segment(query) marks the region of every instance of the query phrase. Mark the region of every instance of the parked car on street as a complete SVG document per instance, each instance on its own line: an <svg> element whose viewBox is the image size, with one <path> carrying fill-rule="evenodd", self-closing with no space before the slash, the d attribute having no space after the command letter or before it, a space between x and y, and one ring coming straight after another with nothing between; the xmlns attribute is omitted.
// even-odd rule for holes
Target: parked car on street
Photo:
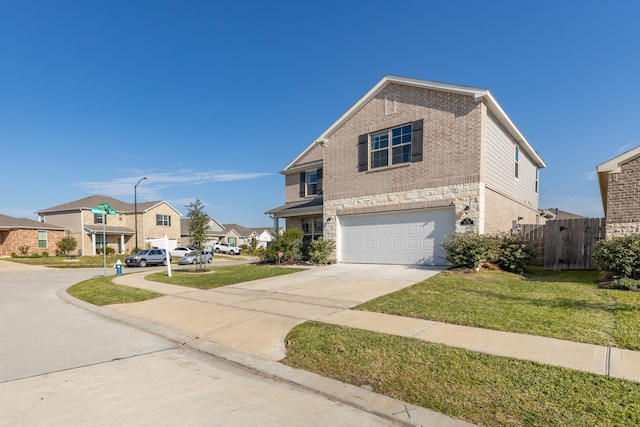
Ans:
<svg viewBox="0 0 640 427"><path fill-rule="evenodd" d="M135 255L126 257L125 262L128 267L136 266L140 267L144 267L148 265L167 265L167 255L165 249L149 249L140 251Z"/></svg>
<svg viewBox="0 0 640 427"><path fill-rule="evenodd" d="M224 253L232 255L239 255L242 251L242 249L238 247L225 243L217 242L214 247L214 251L217 253Z"/></svg>
<svg viewBox="0 0 640 427"><path fill-rule="evenodd" d="M170 251L170 255L172 259L175 258L179 258L191 252L196 250L196 248L192 247L177 247Z"/></svg>
<svg viewBox="0 0 640 427"><path fill-rule="evenodd" d="M212 263L213 259L213 253L208 251L204 251L200 252L196 250L188 253L180 258L178 264L183 265L193 264L200 263Z"/></svg>

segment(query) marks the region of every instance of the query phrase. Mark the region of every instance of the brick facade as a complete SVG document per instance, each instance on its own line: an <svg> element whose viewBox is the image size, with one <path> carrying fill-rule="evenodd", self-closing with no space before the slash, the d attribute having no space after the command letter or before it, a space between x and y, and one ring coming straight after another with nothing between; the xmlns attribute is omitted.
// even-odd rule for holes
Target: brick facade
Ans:
<svg viewBox="0 0 640 427"><path fill-rule="evenodd" d="M65 234L63 230L45 230L47 235L45 248L39 248L38 234L39 230L31 229L17 229L15 230L0 231L0 256L10 256L13 254L22 255L20 247L25 246L29 247L27 255L37 254L41 255L45 252L51 255L55 255L58 249L57 244L63 239Z"/></svg>
<svg viewBox="0 0 640 427"><path fill-rule="evenodd" d="M484 211L485 215L484 228L483 232L489 234L502 234L511 232L513 221L519 224L535 224L540 223L541 219L538 211L501 194L493 190L486 188L484 194L485 206Z"/></svg>
<svg viewBox="0 0 640 427"><path fill-rule="evenodd" d="M640 198L640 158L635 158L621 165L619 172L610 173L608 177L607 207L606 211L607 235L609 237L623 236L640 233L640 209L638 209Z"/></svg>
<svg viewBox="0 0 640 427"><path fill-rule="evenodd" d="M527 172L534 176L538 167L545 167L542 161L505 116L495 116L504 113L491 98L484 98L486 91L472 88L443 86L422 81L392 78L385 84L380 84L359 101L293 162L285 168L285 202L291 205L310 199L300 195L301 172L322 168L322 215L324 219L324 238L336 240L340 216L347 215L449 207L455 212L455 231L474 231L480 233L511 232L512 221L522 217L522 222L533 223L541 222L537 202L537 192L524 203L517 198L524 194L533 193L533 183L525 193L520 187L530 184L523 179L514 179L512 170L500 162L513 162L513 147L519 143L532 167ZM369 139L367 155L370 156L370 135L376 132L422 122L422 156L409 162L374 168L370 165L363 171L359 166L359 142L366 134ZM299 228L301 221L289 211L281 211L286 218L287 229ZM496 132L504 132L509 143L507 152L495 142ZM499 124L494 126L491 142L488 135L488 111ZM487 187L487 163L491 166L492 188ZM464 219L472 220L471 226L460 222ZM509 187L499 192L505 181ZM279 208L271 212L278 218Z"/></svg>

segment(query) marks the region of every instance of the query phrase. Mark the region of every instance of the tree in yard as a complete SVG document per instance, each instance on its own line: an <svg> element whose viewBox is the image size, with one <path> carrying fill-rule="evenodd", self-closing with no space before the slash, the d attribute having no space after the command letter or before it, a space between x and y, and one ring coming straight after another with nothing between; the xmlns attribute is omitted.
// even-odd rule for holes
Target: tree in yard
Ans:
<svg viewBox="0 0 640 427"><path fill-rule="evenodd" d="M67 231L64 238L59 242L56 245L61 252L65 255L70 256L71 252L77 248L77 240L73 237L69 231Z"/></svg>
<svg viewBox="0 0 640 427"><path fill-rule="evenodd" d="M187 215L189 219L187 224L188 226L189 234L191 245L201 251L203 250L204 244L207 240L206 234L209 229L210 216L203 211L204 206L200 200L196 198L195 202L185 206L188 210ZM198 257L199 261L202 257Z"/></svg>
<svg viewBox="0 0 640 427"><path fill-rule="evenodd" d="M287 229L280 235L278 235L272 245L267 248L266 258L272 262L290 262L295 260L301 256L301 246L304 234L302 230L298 229ZM277 255L282 252L283 256L281 258Z"/></svg>

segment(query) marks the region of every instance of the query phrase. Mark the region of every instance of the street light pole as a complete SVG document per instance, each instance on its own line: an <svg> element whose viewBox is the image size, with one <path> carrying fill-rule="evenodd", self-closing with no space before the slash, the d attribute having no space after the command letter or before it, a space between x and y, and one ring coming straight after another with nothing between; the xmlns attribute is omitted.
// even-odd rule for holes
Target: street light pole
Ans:
<svg viewBox="0 0 640 427"><path fill-rule="evenodd" d="M136 253L139 250L138 245L138 239L137 220L138 213L137 204L137 187L140 183L142 181L147 179L147 177L143 177L135 184L134 189L134 205L135 233L135 249Z"/></svg>

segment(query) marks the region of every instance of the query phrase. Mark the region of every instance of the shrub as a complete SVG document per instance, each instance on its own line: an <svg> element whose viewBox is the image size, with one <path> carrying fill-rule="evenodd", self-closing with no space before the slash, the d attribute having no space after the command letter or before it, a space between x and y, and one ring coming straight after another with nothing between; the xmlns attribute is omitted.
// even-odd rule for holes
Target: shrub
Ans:
<svg viewBox="0 0 640 427"><path fill-rule="evenodd" d="M514 272L521 273L526 265L530 265L535 257L535 246L530 242L523 240L521 236L513 235L505 235L496 239L497 243L497 247L495 263L503 270Z"/></svg>
<svg viewBox="0 0 640 427"><path fill-rule="evenodd" d="M447 236L441 246L447 251L446 259L453 267L464 267L478 269L486 263L491 262L496 258L495 254L497 247L495 238L488 235L481 235L471 232L465 233L454 233Z"/></svg>
<svg viewBox="0 0 640 427"><path fill-rule="evenodd" d="M332 240L327 240L320 239L313 241L310 245L310 260L312 264L319 265L325 265L329 263L329 258L335 248L335 242Z"/></svg>
<svg viewBox="0 0 640 427"><path fill-rule="evenodd" d="M481 235L471 232L466 233L453 233L446 238L442 245L447 252L446 260L455 267L464 267L478 269L488 264L496 264L500 269L515 272L521 272L525 266L530 264L535 256L535 248L533 244L523 240L520 236L508 235Z"/></svg>
<svg viewBox="0 0 640 427"><path fill-rule="evenodd" d="M610 287L614 289L627 290L635 291L640 290L640 280L623 277L612 281Z"/></svg>
<svg viewBox="0 0 640 427"><path fill-rule="evenodd" d="M22 246L18 246L19 251L22 256L27 256L29 251L30 247L29 245L20 245Z"/></svg>
<svg viewBox="0 0 640 427"><path fill-rule="evenodd" d="M279 258L278 253L282 251L283 255L280 259L281 262L290 262L299 258L301 254L301 243L304 235L302 230L296 229L288 229L277 237L271 246L270 245L266 252L266 260L270 262L278 262Z"/></svg>
<svg viewBox="0 0 640 427"><path fill-rule="evenodd" d="M624 237L617 237L607 240L603 240L596 243L594 251L594 257L596 264L600 270L604 272L610 277L619 278L640 279L640 235L632 235Z"/></svg>
<svg viewBox="0 0 640 427"><path fill-rule="evenodd" d="M41 253L42 257L48 257L49 255L50 254L46 251L44 251Z"/></svg>

